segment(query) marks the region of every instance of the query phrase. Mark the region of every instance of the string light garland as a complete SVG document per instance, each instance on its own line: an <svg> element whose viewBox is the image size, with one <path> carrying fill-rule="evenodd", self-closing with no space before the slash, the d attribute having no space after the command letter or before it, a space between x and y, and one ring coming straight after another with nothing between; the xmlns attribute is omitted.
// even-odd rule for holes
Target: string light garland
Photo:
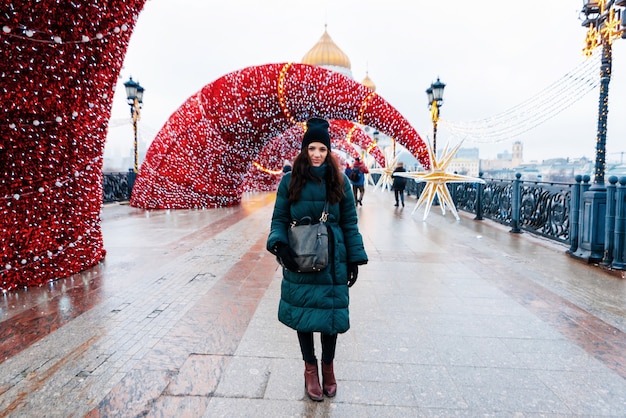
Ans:
<svg viewBox="0 0 626 418"><path fill-rule="evenodd" d="M115 27L103 33L99 32L91 36L84 34L80 35L80 39L64 39L59 35L52 32L29 29L28 26L17 23L17 29L23 34L19 35L9 26L5 24L2 28L2 31L5 36L44 44L73 44L86 43L94 41L101 41L110 36L124 31L128 31L129 27L126 23Z"/></svg>
<svg viewBox="0 0 626 418"><path fill-rule="evenodd" d="M145 0L112 0L108 2L88 0L60 5L58 1L17 2L8 0L0 14L0 72L3 81L0 90L3 111L0 115L0 261L0 291L5 292L19 287L35 286L82 271L96 264L105 256L100 221L100 211L102 204L102 157L115 86L132 30Z"/></svg>
<svg viewBox="0 0 626 418"><path fill-rule="evenodd" d="M264 167L276 170L295 148L292 143L287 150L277 151L274 160L266 162L257 159L269 142L295 127L300 127L309 117L322 116L332 120L355 121L375 128L384 134L397 138L427 169L430 164L427 146L416 131L398 111L368 88L341 74L307 64L279 63L245 68L226 75L207 85L187 100L170 118L151 144L136 180L131 198L131 206L153 209L173 209L219 207L238 204L244 190L254 187L245 177L255 161ZM363 146L375 154L378 147L371 147L371 141ZM265 181L258 181L259 187L264 187ZM381 163L385 158L380 154Z"/></svg>
<svg viewBox="0 0 626 418"><path fill-rule="evenodd" d="M286 103L285 82L288 71L292 64L293 63L286 63L281 69L279 75L277 86L277 90L279 103L282 111L287 118L293 123L297 123L295 119L292 116L287 107Z"/></svg>
<svg viewBox="0 0 626 418"><path fill-rule="evenodd" d="M370 100L374 97L375 97L376 93L372 91L363 100L360 107L358 121L360 124L364 124L364 119L368 104Z"/></svg>
<svg viewBox="0 0 626 418"><path fill-rule="evenodd" d="M499 114L484 119L462 122L450 121L443 118L439 120L440 127L447 130L454 136L460 137L470 143L496 143L511 140L556 116L590 93L598 88L599 82L597 75L600 64L600 54L594 54L592 58L581 63L572 70L537 94L523 102Z"/></svg>

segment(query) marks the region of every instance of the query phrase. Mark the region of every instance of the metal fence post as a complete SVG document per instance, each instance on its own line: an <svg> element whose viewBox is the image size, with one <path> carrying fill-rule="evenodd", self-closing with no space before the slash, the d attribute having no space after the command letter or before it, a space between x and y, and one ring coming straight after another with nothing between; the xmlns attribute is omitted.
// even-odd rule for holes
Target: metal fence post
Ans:
<svg viewBox="0 0 626 418"><path fill-rule="evenodd" d="M476 215L474 219L475 220L483 220L482 213L482 196L484 188L484 184L481 182L477 182L479 183L475 183L476 185L477 192L475 206L476 204ZM484 173L483 172L479 172L479 178L482 179Z"/></svg>
<svg viewBox="0 0 626 418"><path fill-rule="evenodd" d="M414 188L414 186L415 182L414 179L407 179L406 187L405 188L406 195L408 198L411 194L411 192Z"/></svg>
<svg viewBox="0 0 626 418"><path fill-rule="evenodd" d="M614 238L615 226L615 215L616 203L615 199L616 193L616 184L619 179L615 176L611 176L608 180L610 184L606 186L606 203L605 226L604 253L601 263L604 265L610 265L613 259Z"/></svg>
<svg viewBox="0 0 626 418"><path fill-rule="evenodd" d="M617 269L623 270L626 266L624 262L626 239L626 177L620 177L616 193L615 222L613 257L611 267Z"/></svg>
<svg viewBox="0 0 626 418"><path fill-rule="evenodd" d="M584 194L590 187L590 179L591 179L589 175L584 175L582 180L583 182L581 185L579 197L579 214L578 218L579 228L578 238L577 249L580 248L581 243L583 240L583 229L582 225L584 221L584 213L583 209L584 199Z"/></svg>
<svg viewBox="0 0 626 418"><path fill-rule="evenodd" d="M570 229L569 231L570 247L568 251L570 253L575 253L578 248L579 219L580 207L580 203L582 175L576 175L575 178L576 184L572 188L572 194L570 200Z"/></svg>
<svg viewBox="0 0 626 418"><path fill-rule="evenodd" d="M456 188L457 190L457 184L459 183L446 183L445 185L448 189L450 196L455 207L458 206L458 202L456 197L457 193ZM454 171L453 174L458 175L457 171Z"/></svg>
<svg viewBox="0 0 626 418"><path fill-rule="evenodd" d="M129 168L128 171L128 199L130 200L132 193L137 174L134 170Z"/></svg>
<svg viewBox="0 0 626 418"><path fill-rule="evenodd" d="M521 195L520 191L521 187L521 173L516 173L516 178L513 183L512 198L511 221L512 229L508 232L515 233L521 233L521 229L519 227L521 216Z"/></svg>

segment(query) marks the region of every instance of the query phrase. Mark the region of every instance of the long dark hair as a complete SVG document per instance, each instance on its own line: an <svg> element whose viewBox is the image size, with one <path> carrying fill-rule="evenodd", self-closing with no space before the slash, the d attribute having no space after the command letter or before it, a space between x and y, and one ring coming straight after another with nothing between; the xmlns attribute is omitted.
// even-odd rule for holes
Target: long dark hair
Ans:
<svg viewBox="0 0 626 418"><path fill-rule="evenodd" d="M321 183L321 179L313 175L311 170L312 166L308 154L308 150L304 149L298 154L293 163L290 182L288 190L288 198L291 204L300 199L302 189L307 181L312 181ZM336 156L329 150L325 162L327 166L325 173L325 179L328 201L331 203L337 203L341 201L344 196L344 176L339 167L339 163Z"/></svg>

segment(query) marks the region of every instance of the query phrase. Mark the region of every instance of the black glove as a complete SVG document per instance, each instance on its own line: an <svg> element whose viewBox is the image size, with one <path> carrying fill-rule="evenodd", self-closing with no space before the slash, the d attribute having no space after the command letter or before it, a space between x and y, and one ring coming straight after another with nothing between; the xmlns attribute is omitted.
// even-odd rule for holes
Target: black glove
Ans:
<svg viewBox="0 0 626 418"><path fill-rule="evenodd" d="M358 264L354 263L349 263L347 266L348 280L347 285L348 283L348 287L352 287L356 281L357 280L358 272Z"/></svg>
<svg viewBox="0 0 626 418"><path fill-rule="evenodd" d="M280 263L288 270L296 272L299 268L297 262L296 264L295 258L297 255L290 246L284 243L280 242L276 246L276 254L279 259Z"/></svg>

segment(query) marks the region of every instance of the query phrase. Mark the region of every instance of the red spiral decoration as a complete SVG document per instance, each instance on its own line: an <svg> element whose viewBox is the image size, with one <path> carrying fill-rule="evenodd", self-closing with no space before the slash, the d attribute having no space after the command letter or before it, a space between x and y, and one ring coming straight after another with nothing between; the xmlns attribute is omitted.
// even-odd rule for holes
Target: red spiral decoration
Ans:
<svg viewBox="0 0 626 418"><path fill-rule="evenodd" d="M217 207L239 204L243 191L251 188L251 180L246 180L247 173L254 167L253 163L274 138L279 138L311 117L316 116L334 120L352 121L372 127L395 139L413 153L426 169L430 164L427 147L419 135L403 116L386 101L366 87L341 74L318 67L301 64L282 63L251 67L228 74L209 84L187 100L171 117L156 137L148 151L133 190L131 205L151 209ZM277 150L272 161L260 165L278 169L278 165L299 151L295 131L287 135L283 150ZM270 179L258 182L261 187L276 183ZM337 130L347 127L337 121ZM375 156L384 161L381 154Z"/></svg>

